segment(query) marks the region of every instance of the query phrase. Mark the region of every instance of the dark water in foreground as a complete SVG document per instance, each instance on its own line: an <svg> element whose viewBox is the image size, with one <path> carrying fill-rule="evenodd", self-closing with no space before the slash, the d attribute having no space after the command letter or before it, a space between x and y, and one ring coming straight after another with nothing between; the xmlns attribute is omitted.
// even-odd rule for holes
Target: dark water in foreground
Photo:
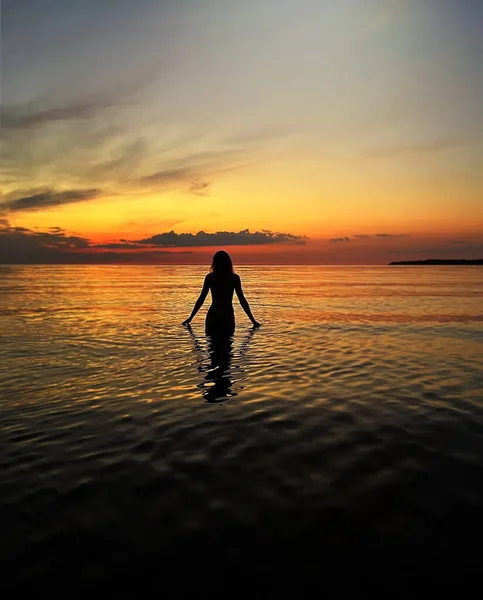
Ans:
<svg viewBox="0 0 483 600"><path fill-rule="evenodd" d="M329 581L384 591L385 577L391 577L390 596L398 596L418 573L440 583L451 576L463 583L467 574L479 572L482 558L483 476L483 269L476 267L287 267L239 268L247 297L262 328L254 332L237 305L237 331L231 345L213 348L203 333L204 307L189 330L181 327L200 289L204 270L197 267L1 267L0 288L0 554L4 585L59 582L61 576L78 583L160 586L175 581L178 591L189 585L208 594L229 577L235 578L230 594L243 582L264 578L275 592L289 584L327 586Z"/></svg>

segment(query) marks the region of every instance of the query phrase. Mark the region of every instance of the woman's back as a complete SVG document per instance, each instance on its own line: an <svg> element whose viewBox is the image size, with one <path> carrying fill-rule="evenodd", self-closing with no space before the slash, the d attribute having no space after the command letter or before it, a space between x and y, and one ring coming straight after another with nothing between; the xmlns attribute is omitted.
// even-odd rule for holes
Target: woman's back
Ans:
<svg viewBox="0 0 483 600"><path fill-rule="evenodd" d="M222 307L227 308L232 306L233 294L235 289L237 278L237 274L231 273L221 275L213 273L209 273L207 277L211 292L212 300L212 304L222 308Z"/></svg>
<svg viewBox="0 0 483 600"><path fill-rule="evenodd" d="M235 317L232 303L234 290L236 291L240 304L255 327L260 326L252 314L248 303L243 293L240 277L234 273L231 258L227 252L220 250L214 255L210 274L205 277L203 288L190 316L183 324L188 325L203 304L210 289L212 297L212 303L207 313L205 330L208 335L224 333L232 334L235 329Z"/></svg>

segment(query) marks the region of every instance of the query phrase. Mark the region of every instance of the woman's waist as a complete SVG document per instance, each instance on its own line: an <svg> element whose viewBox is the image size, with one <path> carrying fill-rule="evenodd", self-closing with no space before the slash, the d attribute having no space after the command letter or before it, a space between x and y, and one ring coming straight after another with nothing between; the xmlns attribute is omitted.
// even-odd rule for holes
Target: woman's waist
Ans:
<svg viewBox="0 0 483 600"><path fill-rule="evenodd" d="M217 302L213 301L209 309L209 310L213 310L217 312L224 313L233 313L234 311L233 305L231 303Z"/></svg>

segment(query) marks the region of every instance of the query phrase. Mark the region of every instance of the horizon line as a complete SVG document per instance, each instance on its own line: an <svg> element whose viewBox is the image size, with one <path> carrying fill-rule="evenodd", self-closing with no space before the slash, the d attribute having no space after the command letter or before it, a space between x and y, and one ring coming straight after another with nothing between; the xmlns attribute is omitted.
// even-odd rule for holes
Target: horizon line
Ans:
<svg viewBox="0 0 483 600"><path fill-rule="evenodd" d="M273 266L282 267L305 266L348 267L372 267L395 266L425 266L416 264L412 265L399 264L406 262L420 263L425 261L436 260L443 262L447 260L451 261L466 260L470 262L479 261L483 261L483 258L479 259L424 259L409 261L392 261L392 263L317 263L310 262L290 263L246 263L242 262L236 263L236 266L251 267ZM209 267L209 263L179 263L139 262L104 262L100 263L82 262L69 263L67 262L47 262L43 263L23 262L14 262L12 263L0 263L0 266L63 266L67 267L84 266L163 266L161 267L190 266ZM429 265L432 266L441 266L439 265ZM449 265L440 265L444 267Z"/></svg>

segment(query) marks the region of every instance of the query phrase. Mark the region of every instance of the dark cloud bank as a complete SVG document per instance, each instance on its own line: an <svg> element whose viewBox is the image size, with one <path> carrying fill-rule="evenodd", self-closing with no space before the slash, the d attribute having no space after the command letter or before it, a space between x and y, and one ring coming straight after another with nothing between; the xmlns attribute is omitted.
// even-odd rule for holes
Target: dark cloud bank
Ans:
<svg viewBox="0 0 483 600"><path fill-rule="evenodd" d="M130 241L124 239L117 243L93 244L87 238L67 235L61 227L51 227L48 232L41 232L19 227L11 227L6 219L0 219L0 264L99 264L116 262L128 263L143 262L163 262L163 257L173 259L176 254L192 254L194 251L185 248L240 246L255 246L271 244L299 244L305 242L305 238L290 234L265 231L251 233L250 231L205 233L201 231L196 234L170 232L158 234L146 239Z"/></svg>
<svg viewBox="0 0 483 600"><path fill-rule="evenodd" d="M194 247L256 245L263 245L288 242L293 243L300 244L304 243L306 238L286 233L275 233L270 231L264 230L252 233L247 229L235 233L226 231L212 233L208 233L201 231L196 234L186 233L177 234L173 231L166 233L158 234L146 239L137 240L133 243L144 244L167 248L172 247Z"/></svg>

